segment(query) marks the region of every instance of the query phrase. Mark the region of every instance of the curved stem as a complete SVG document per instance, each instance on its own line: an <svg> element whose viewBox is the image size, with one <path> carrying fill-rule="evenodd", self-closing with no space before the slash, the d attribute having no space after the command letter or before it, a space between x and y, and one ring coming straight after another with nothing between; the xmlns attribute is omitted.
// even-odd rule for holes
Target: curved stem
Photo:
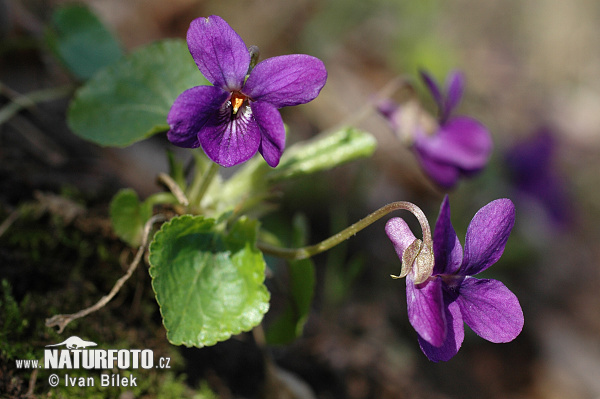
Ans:
<svg viewBox="0 0 600 399"><path fill-rule="evenodd" d="M391 203L380 208L362 219L336 234L318 243L313 245L295 249L287 248L282 248L263 243L257 243L258 248L265 253L279 257L294 260L298 260L311 257L327 250L339 244L388 214L396 210L406 210L412 213L418 220L422 229L423 239L423 245L429 248L433 248L433 242L430 227L426 217L420 208L409 202L401 201Z"/></svg>

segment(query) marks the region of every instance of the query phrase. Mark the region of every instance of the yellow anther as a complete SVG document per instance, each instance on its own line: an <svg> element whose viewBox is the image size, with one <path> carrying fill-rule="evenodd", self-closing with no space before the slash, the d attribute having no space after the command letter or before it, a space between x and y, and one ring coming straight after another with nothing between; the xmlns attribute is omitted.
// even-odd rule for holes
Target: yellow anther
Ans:
<svg viewBox="0 0 600 399"><path fill-rule="evenodd" d="M233 93L231 98L231 102L233 110L233 114L236 114L238 110L242 105L246 99L246 96L243 95L239 93Z"/></svg>

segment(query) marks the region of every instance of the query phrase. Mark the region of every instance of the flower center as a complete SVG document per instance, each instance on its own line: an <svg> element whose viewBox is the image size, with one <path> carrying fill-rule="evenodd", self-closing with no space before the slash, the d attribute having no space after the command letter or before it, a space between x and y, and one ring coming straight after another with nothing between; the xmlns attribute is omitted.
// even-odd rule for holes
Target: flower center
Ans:
<svg viewBox="0 0 600 399"><path fill-rule="evenodd" d="M247 98L247 97L239 92L236 92L232 93L231 101L233 114L235 115L239 109L243 104Z"/></svg>
<svg viewBox="0 0 600 399"><path fill-rule="evenodd" d="M454 291L459 288L462 282L465 278L465 276L455 275L440 275L440 276L448 288Z"/></svg>

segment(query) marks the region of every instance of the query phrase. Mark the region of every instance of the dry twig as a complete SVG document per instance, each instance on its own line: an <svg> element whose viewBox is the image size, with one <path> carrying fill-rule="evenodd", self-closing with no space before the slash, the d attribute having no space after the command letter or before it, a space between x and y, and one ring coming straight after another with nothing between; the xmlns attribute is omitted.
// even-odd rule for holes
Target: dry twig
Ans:
<svg viewBox="0 0 600 399"><path fill-rule="evenodd" d="M70 322L83 317L104 307L120 290L123 285L131 276L138 265L146 249L150 232L154 223L165 220L165 216L160 214L159 214L152 217L145 225L143 239L134 259L130 265L125 275L124 275L116 282L111 291L92 306L72 314L59 314L47 319L45 323L47 327L51 327L58 326L58 333L62 333L64 329Z"/></svg>

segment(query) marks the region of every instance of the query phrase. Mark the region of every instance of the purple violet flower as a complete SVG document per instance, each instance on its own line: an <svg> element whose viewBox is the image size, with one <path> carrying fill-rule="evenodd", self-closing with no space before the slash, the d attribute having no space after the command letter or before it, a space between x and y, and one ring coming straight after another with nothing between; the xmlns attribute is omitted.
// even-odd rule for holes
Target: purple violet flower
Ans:
<svg viewBox="0 0 600 399"><path fill-rule="evenodd" d="M573 221L574 217L565 182L558 173L553 162L557 146L556 139L549 128L542 127L534 135L514 145L510 150L506 152L505 159L511 179L519 193L523 196L532 199L542 206L551 221L558 227L567 228Z"/></svg>
<svg viewBox="0 0 600 399"><path fill-rule="evenodd" d="M438 84L428 73L421 71L421 76L433 98L438 108L438 116L437 120L421 109L420 105L414 100L398 105L388 101L383 102L379 107L379 111L387 118L392 128L410 143L422 167L428 176L443 188L451 188L456 184L461 175L470 176L484 168L489 159L493 145L490 134L486 128L479 122L472 118L464 116L452 116L452 112L460 103L464 89L464 77L462 73L456 72L449 74L446 84L446 93L443 93Z"/></svg>
<svg viewBox="0 0 600 399"><path fill-rule="evenodd" d="M508 199L499 199L491 202L477 212L467 229L464 252L450 220L450 207L447 195L442 204L433 237L433 246L435 263L432 275L422 284L414 284L415 272L414 267L406 277L408 318L411 324L418 334L418 341L423 352L432 362L447 361L457 353L464 339L464 322L482 338L495 343L511 342L521 332L524 322L522 310L517 298L502 282L491 279L480 279L472 277L494 264L502 254L514 223L515 211L513 203ZM400 259L406 248L416 239L402 218L393 218L386 223L386 231Z"/></svg>
<svg viewBox="0 0 600 399"><path fill-rule="evenodd" d="M285 146L285 128L278 109L282 107L303 104L315 99L326 82L327 72L322 61L312 56L297 54L269 58L259 63L250 71L251 55L243 40L223 19L217 16L193 20L186 36L189 50L200 71L213 86L197 86L183 92L175 101L167 117L170 129L166 136L174 144L181 147L194 148L201 146L209 158L220 165L228 167L247 161L258 151L271 167L277 166Z"/></svg>

